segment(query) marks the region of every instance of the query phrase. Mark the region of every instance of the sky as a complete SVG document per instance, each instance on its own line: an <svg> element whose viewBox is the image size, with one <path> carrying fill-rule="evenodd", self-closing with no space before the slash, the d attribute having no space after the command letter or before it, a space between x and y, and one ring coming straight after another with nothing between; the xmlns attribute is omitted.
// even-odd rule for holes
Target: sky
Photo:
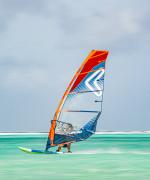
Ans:
<svg viewBox="0 0 150 180"><path fill-rule="evenodd" d="M0 0L0 132L48 132L50 123L59 102L69 82L80 65L85 58L92 49L102 49L109 50L109 55L106 66L105 85L103 108L103 112L98 124L97 131L123 131L150 130L150 62L149 58L150 46L150 1L146 0L108 0L58 0L54 1L50 0Z"/></svg>

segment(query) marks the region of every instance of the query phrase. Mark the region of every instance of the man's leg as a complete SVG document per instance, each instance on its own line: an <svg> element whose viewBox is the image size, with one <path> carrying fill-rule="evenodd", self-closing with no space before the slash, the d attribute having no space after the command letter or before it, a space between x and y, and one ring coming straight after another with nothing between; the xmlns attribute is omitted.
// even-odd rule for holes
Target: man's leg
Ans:
<svg viewBox="0 0 150 180"><path fill-rule="evenodd" d="M71 144L70 142L67 146L68 153L71 153Z"/></svg>
<svg viewBox="0 0 150 180"><path fill-rule="evenodd" d="M61 146L58 146L58 150L57 148L56 152L60 152L62 148Z"/></svg>

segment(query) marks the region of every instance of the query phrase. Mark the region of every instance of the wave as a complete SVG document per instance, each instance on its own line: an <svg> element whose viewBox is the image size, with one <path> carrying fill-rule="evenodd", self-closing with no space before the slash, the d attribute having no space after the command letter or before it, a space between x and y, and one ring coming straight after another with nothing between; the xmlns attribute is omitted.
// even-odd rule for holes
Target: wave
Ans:
<svg viewBox="0 0 150 180"><path fill-rule="evenodd" d="M8 133L2 132L4 133L0 133L0 135L46 135L48 133L38 133L40 132L35 133L33 132L34 133L31 132L27 133L29 132L21 133L22 132L16 133L18 132L13 133L13 132Z"/></svg>
<svg viewBox="0 0 150 180"><path fill-rule="evenodd" d="M150 134L150 131L104 131L102 132L97 132L94 134Z"/></svg>
<svg viewBox="0 0 150 180"><path fill-rule="evenodd" d="M150 131L104 131L100 132L96 132L95 134L105 134L103 135L108 134L150 134ZM48 132L1 132L0 135L44 135L48 134Z"/></svg>
<svg viewBox="0 0 150 180"><path fill-rule="evenodd" d="M73 152L74 153L68 155L75 155L77 154L78 155L87 155L102 154L128 154L143 155L150 155L150 151L132 151L132 150L130 151L124 150L117 148L114 148L110 149L106 149L108 150L103 149L91 150L86 150L85 152L85 150Z"/></svg>

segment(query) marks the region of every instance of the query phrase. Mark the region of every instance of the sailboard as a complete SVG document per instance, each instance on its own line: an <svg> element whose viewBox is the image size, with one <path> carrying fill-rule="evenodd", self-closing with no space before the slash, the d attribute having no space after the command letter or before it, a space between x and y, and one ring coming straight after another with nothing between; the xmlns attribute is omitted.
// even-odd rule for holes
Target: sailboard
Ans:
<svg viewBox="0 0 150 180"><path fill-rule="evenodd" d="M48 150L55 146L62 146L68 143L72 143L85 140L95 133L98 119L99 119L102 112L102 107L104 87L104 82L105 68L106 60L108 55L108 51L104 50L92 50L88 56L83 62L74 76L66 90L57 108L53 118L51 122L50 129L48 136L46 147L44 151L38 150L34 150L20 147L20 150L30 153L46 153L50 152L51 154L56 153Z"/></svg>
<svg viewBox="0 0 150 180"><path fill-rule="evenodd" d="M22 151L27 153L38 154L64 154L64 152L57 152L51 151L39 150L27 148L21 147L17 147Z"/></svg>

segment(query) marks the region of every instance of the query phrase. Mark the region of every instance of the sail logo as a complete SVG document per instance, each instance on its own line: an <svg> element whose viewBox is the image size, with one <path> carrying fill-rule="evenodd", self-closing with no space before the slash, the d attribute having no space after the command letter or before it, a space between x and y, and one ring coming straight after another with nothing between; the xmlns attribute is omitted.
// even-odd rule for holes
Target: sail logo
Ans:
<svg viewBox="0 0 150 180"><path fill-rule="evenodd" d="M87 79L85 82L85 84L88 88L89 90L90 88L91 92L92 90L95 95L100 97L102 94L102 90L99 84L98 83L98 82L103 76L105 72L105 70L104 69L100 69L95 72L89 77ZM96 93L95 88L96 87L96 90L98 90ZM93 86L94 83L94 86L96 86L94 88Z"/></svg>

